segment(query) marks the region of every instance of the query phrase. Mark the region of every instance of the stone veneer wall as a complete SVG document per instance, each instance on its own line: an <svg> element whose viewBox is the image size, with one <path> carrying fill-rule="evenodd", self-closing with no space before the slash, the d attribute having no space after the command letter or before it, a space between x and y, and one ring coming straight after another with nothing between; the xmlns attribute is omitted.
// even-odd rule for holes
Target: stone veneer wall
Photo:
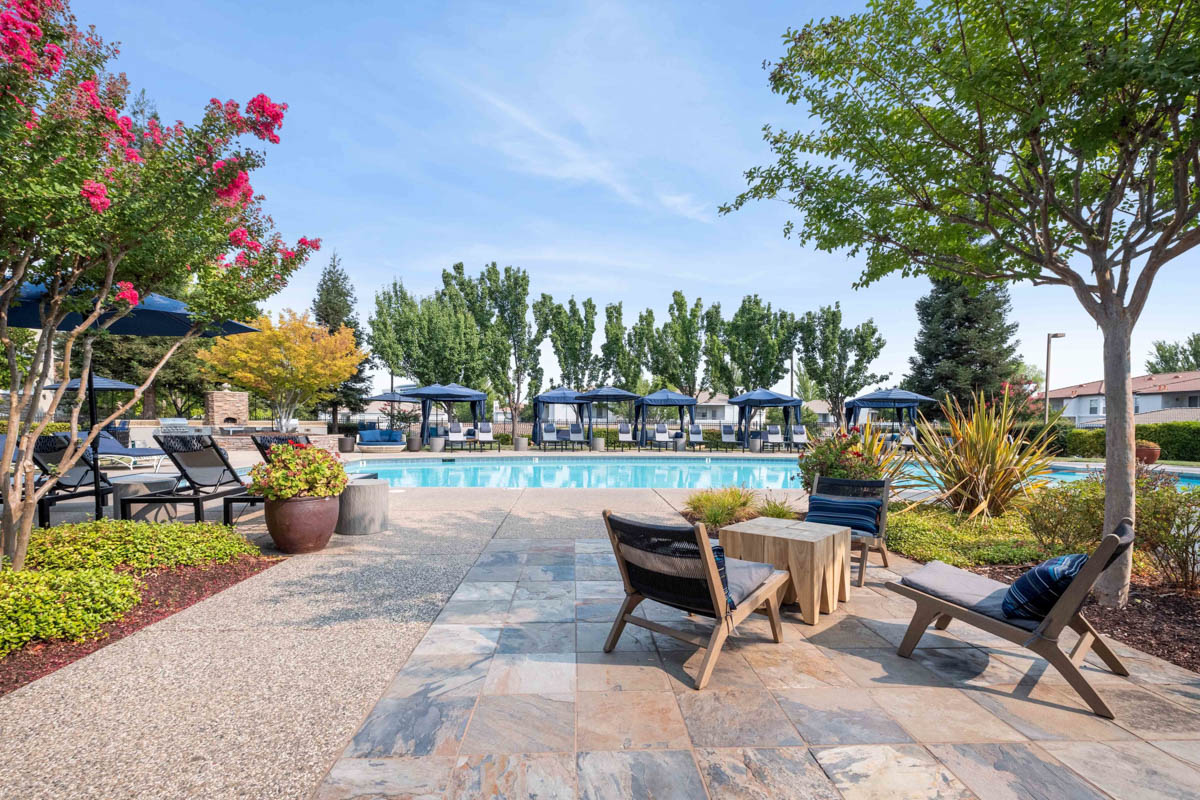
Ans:
<svg viewBox="0 0 1200 800"><path fill-rule="evenodd" d="M218 446L230 451L252 451L256 449L249 435L231 436L214 435L214 441ZM310 443L333 453L338 453L338 436L322 434L317 435L308 434Z"/></svg>
<svg viewBox="0 0 1200 800"><path fill-rule="evenodd" d="M247 392L221 391L205 392L204 401L204 425L219 426L228 424L239 425L245 425L249 420L249 396ZM225 421L230 418L237 420L231 424Z"/></svg>

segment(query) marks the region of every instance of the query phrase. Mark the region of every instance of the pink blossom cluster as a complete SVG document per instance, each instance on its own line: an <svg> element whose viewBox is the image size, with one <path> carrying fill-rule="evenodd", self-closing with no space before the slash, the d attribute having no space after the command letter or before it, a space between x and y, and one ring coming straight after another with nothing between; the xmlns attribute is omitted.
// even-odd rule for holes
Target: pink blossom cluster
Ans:
<svg viewBox="0 0 1200 800"><path fill-rule="evenodd" d="M229 234L229 240L232 245L245 248L256 253L262 251L262 245L250 237L247 231L244 227L238 227Z"/></svg>
<svg viewBox="0 0 1200 800"><path fill-rule="evenodd" d="M237 170L233 180L225 186L216 190L217 197L232 206L245 206L253 199L253 189L249 182L248 175L244 170ZM227 166L233 166L238 163L236 157L225 160L220 160L213 163L212 168L213 173L219 173Z"/></svg>
<svg viewBox="0 0 1200 800"><path fill-rule="evenodd" d="M306 237L301 237L298 241L298 246L308 248L319 252L321 245L321 239L309 239Z"/></svg>
<svg viewBox="0 0 1200 800"><path fill-rule="evenodd" d="M250 100L247 104L246 109L249 128L257 137L276 144L280 141L279 137L275 132L282 124L284 113L288 106L284 103L277 104L264 94L260 93Z"/></svg>
<svg viewBox="0 0 1200 800"><path fill-rule="evenodd" d="M107 196L107 188L105 184L90 180L84 180L80 194L85 199L86 199L95 213L99 214L108 209L111 204L111 200Z"/></svg>
<svg viewBox="0 0 1200 800"><path fill-rule="evenodd" d="M117 293L115 297L116 301L123 301L128 303L132 306L136 306L140 303L140 298L139 294L131 282L123 281L116 284Z"/></svg>
<svg viewBox="0 0 1200 800"><path fill-rule="evenodd" d="M39 55L35 47L44 34L38 23L44 11L57 7L57 0L0 0L0 62L17 66L30 75L37 73L48 76L53 74L61 68L65 55L61 47L54 43L47 43Z"/></svg>

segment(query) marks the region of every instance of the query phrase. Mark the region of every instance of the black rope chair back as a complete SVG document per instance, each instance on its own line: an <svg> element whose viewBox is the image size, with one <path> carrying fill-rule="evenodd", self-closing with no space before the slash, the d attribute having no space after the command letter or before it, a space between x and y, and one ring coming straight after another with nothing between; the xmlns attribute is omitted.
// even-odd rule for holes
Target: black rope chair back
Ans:
<svg viewBox="0 0 1200 800"><path fill-rule="evenodd" d="M701 538L693 526L675 526L648 524L610 515L606 518L610 529L617 540L618 558L622 560L630 583L637 592L648 598L680 609L710 617L717 616L704 555L700 543ZM712 559L711 548L707 557Z"/></svg>
<svg viewBox="0 0 1200 800"><path fill-rule="evenodd" d="M280 434L258 434L250 436L252 441L264 461L269 460L269 453L271 448L277 445L290 443L307 445L311 442L307 435L299 434L292 435Z"/></svg>
<svg viewBox="0 0 1200 800"><path fill-rule="evenodd" d="M159 435L154 436L160 447L167 455L194 492L199 493L243 484L236 472L210 435Z"/></svg>
<svg viewBox="0 0 1200 800"><path fill-rule="evenodd" d="M813 494L820 495L841 497L887 499L888 480L865 480L832 478L824 476L818 476L814 485Z"/></svg>
<svg viewBox="0 0 1200 800"><path fill-rule="evenodd" d="M57 473L59 464L65 455L69 441L66 436L54 434L39 436L34 445L33 459L39 468L48 475ZM85 448L80 457L73 466L60 474L53 491L74 491L93 487L95 464L91 456L90 448ZM111 486L107 478L101 471L100 480L102 486Z"/></svg>

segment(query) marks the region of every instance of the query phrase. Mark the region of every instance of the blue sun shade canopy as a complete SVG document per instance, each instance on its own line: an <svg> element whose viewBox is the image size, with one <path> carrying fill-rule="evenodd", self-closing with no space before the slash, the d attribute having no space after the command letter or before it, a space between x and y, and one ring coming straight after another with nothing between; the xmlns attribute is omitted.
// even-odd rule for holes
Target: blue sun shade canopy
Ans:
<svg viewBox="0 0 1200 800"><path fill-rule="evenodd" d="M688 420L687 424L694 423L694 409L697 402L695 398L667 389L663 389L648 395L634 400L635 415L634 422L634 434L638 439L640 445L646 445L646 407L678 406L680 432L681 436L685 429L685 409Z"/></svg>
<svg viewBox="0 0 1200 800"><path fill-rule="evenodd" d="M596 402L608 402L635 401L641 397L633 392L610 386L596 388L581 394L580 397Z"/></svg>
<svg viewBox="0 0 1200 800"><path fill-rule="evenodd" d="M123 391L134 390L139 387L114 379L97 376L93 376L93 388L97 391ZM66 383L66 390L77 391L80 386L80 378L73 378ZM45 387L48 390L57 390L61 384L53 384Z"/></svg>
<svg viewBox="0 0 1200 800"><path fill-rule="evenodd" d="M857 424L860 409L866 408L875 409L896 409L901 420L906 416L910 425L915 423L915 411L919 403L927 402L932 403L936 401L932 398L902 389L894 388L872 392L849 401L845 405L845 415L848 426Z"/></svg>
<svg viewBox="0 0 1200 800"><path fill-rule="evenodd" d="M760 387L730 399L728 403L738 407L738 434L744 448L748 447L750 436L749 426L751 413L749 409L772 407L783 408L785 441L792 441L792 417L799 421L803 400Z"/></svg>
<svg viewBox="0 0 1200 800"><path fill-rule="evenodd" d="M532 438L535 445L541 445L543 437L542 433L543 423L546 419L547 412L546 407L552 405L570 405L574 408L577 419L582 423L586 415L587 422L587 438L590 442L593 435L592 399L574 390L564 387L559 387L540 394L533 398L534 404L534 416Z"/></svg>
<svg viewBox="0 0 1200 800"><path fill-rule="evenodd" d="M422 443L428 443L430 437L429 424L429 416L434 402L452 403L457 402L465 402L470 404L473 424L477 423L485 414L484 406L487 398L485 393L454 383L445 385L434 384L407 391L406 396L420 402L422 412L421 429Z"/></svg>

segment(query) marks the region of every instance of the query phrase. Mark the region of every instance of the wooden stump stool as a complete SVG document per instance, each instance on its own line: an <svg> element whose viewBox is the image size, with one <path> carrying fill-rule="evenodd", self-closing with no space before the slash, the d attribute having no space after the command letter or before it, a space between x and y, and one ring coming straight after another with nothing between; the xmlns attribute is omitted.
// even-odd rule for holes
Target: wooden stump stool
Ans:
<svg viewBox="0 0 1200 800"><path fill-rule="evenodd" d="M336 533L344 535L362 535L378 533L386 529L388 524L389 486L387 480L373 479L350 481L340 496L340 507Z"/></svg>

